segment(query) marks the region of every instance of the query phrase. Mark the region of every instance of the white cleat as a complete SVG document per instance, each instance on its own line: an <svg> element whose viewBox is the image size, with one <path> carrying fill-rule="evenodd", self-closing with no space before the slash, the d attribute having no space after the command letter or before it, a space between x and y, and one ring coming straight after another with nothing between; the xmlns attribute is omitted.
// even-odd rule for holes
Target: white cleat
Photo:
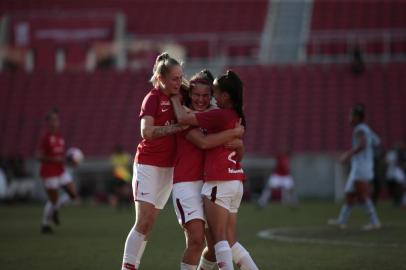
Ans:
<svg viewBox="0 0 406 270"><path fill-rule="evenodd" d="M371 223L368 224L363 226L362 226L361 230L365 231L369 231L381 229L381 227L382 227L380 223L375 224Z"/></svg>
<svg viewBox="0 0 406 270"><path fill-rule="evenodd" d="M341 229L345 229L347 228L347 224L343 223L341 223L336 219L329 219L327 223L327 224L332 226L336 226Z"/></svg>

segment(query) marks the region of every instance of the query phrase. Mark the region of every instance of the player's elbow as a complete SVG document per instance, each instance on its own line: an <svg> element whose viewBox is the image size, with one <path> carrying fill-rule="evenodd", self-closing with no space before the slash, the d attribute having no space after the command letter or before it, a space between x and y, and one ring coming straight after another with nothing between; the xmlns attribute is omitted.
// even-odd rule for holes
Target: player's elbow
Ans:
<svg viewBox="0 0 406 270"><path fill-rule="evenodd" d="M152 132L153 131L149 128L144 128L142 129L141 130L141 137L144 139L149 140L153 139Z"/></svg>
<svg viewBox="0 0 406 270"><path fill-rule="evenodd" d="M208 142L204 139L195 139L197 140L193 140L195 141L193 142L195 146L202 150L206 150L210 148L210 146Z"/></svg>

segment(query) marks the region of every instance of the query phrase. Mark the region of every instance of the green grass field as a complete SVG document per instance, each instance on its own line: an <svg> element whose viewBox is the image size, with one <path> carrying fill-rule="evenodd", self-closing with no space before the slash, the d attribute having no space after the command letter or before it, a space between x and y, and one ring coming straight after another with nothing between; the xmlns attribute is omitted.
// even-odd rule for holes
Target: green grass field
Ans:
<svg viewBox="0 0 406 270"><path fill-rule="evenodd" d="M293 210L284 205L274 204L260 211L252 204L242 204L239 216L239 241L249 250L260 269L298 269L302 270L367 269L406 269L406 210L393 208L389 203L380 204L378 210L384 227L379 231L363 232L359 229L367 220L362 209L356 209L352 214L350 227L346 230L331 228L325 225L328 218L336 216L340 206L327 202L305 202L297 209ZM0 209L0 270L34 269L83 270L105 270L120 269L123 248L125 239L134 219L134 213L131 207L118 211L105 206L73 206L62 209L61 213L62 225L57 227L55 235L40 235L39 230L39 222L42 209L40 205L26 205L6 206L2 205ZM141 263L141 269L179 269L180 258L184 247L183 233L177 223L172 205L168 204L159 218ZM272 228L278 239L262 239L257 236L258 232Z"/></svg>

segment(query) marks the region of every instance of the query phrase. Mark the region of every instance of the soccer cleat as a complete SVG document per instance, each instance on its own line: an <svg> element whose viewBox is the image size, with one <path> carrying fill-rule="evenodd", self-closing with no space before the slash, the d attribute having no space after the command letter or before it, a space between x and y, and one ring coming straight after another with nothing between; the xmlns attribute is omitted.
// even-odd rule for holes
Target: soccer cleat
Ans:
<svg viewBox="0 0 406 270"><path fill-rule="evenodd" d="M347 228L347 224L339 222L337 219L329 219L327 223L327 224L332 226L336 226L341 229L345 229Z"/></svg>
<svg viewBox="0 0 406 270"><path fill-rule="evenodd" d="M55 210L52 215L52 220L55 225L60 225L59 212L56 210Z"/></svg>
<svg viewBox="0 0 406 270"><path fill-rule="evenodd" d="M380 223L372 224L374 223L370 223L368 224L367 224L363 226L362 226L361 230L366 231L368 231L377 230L381 228L381 224Z"/></svg>
<svg viewBox="0 0 406 270"><path fill-rule="evenodd" d="M44 234L53 234L53 230L50 226L46 225L43 225L41 228L41 233Z"/></svg>

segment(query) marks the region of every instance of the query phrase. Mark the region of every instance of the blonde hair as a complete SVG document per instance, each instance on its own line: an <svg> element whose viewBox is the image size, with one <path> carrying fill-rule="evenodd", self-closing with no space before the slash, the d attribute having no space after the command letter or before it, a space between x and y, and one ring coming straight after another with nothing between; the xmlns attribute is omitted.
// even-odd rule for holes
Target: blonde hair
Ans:
<svg viewBox="0 0 406 270"><path fill-rule="evenodd" d="M150 80L150 81L153 85L155 88L158 84L158 77L160 76L164 76L169 73L170 68L173 66L180 65L180 63L169 55L167 52L164 52L157 56L153 69L153 74Z"/></svg>

